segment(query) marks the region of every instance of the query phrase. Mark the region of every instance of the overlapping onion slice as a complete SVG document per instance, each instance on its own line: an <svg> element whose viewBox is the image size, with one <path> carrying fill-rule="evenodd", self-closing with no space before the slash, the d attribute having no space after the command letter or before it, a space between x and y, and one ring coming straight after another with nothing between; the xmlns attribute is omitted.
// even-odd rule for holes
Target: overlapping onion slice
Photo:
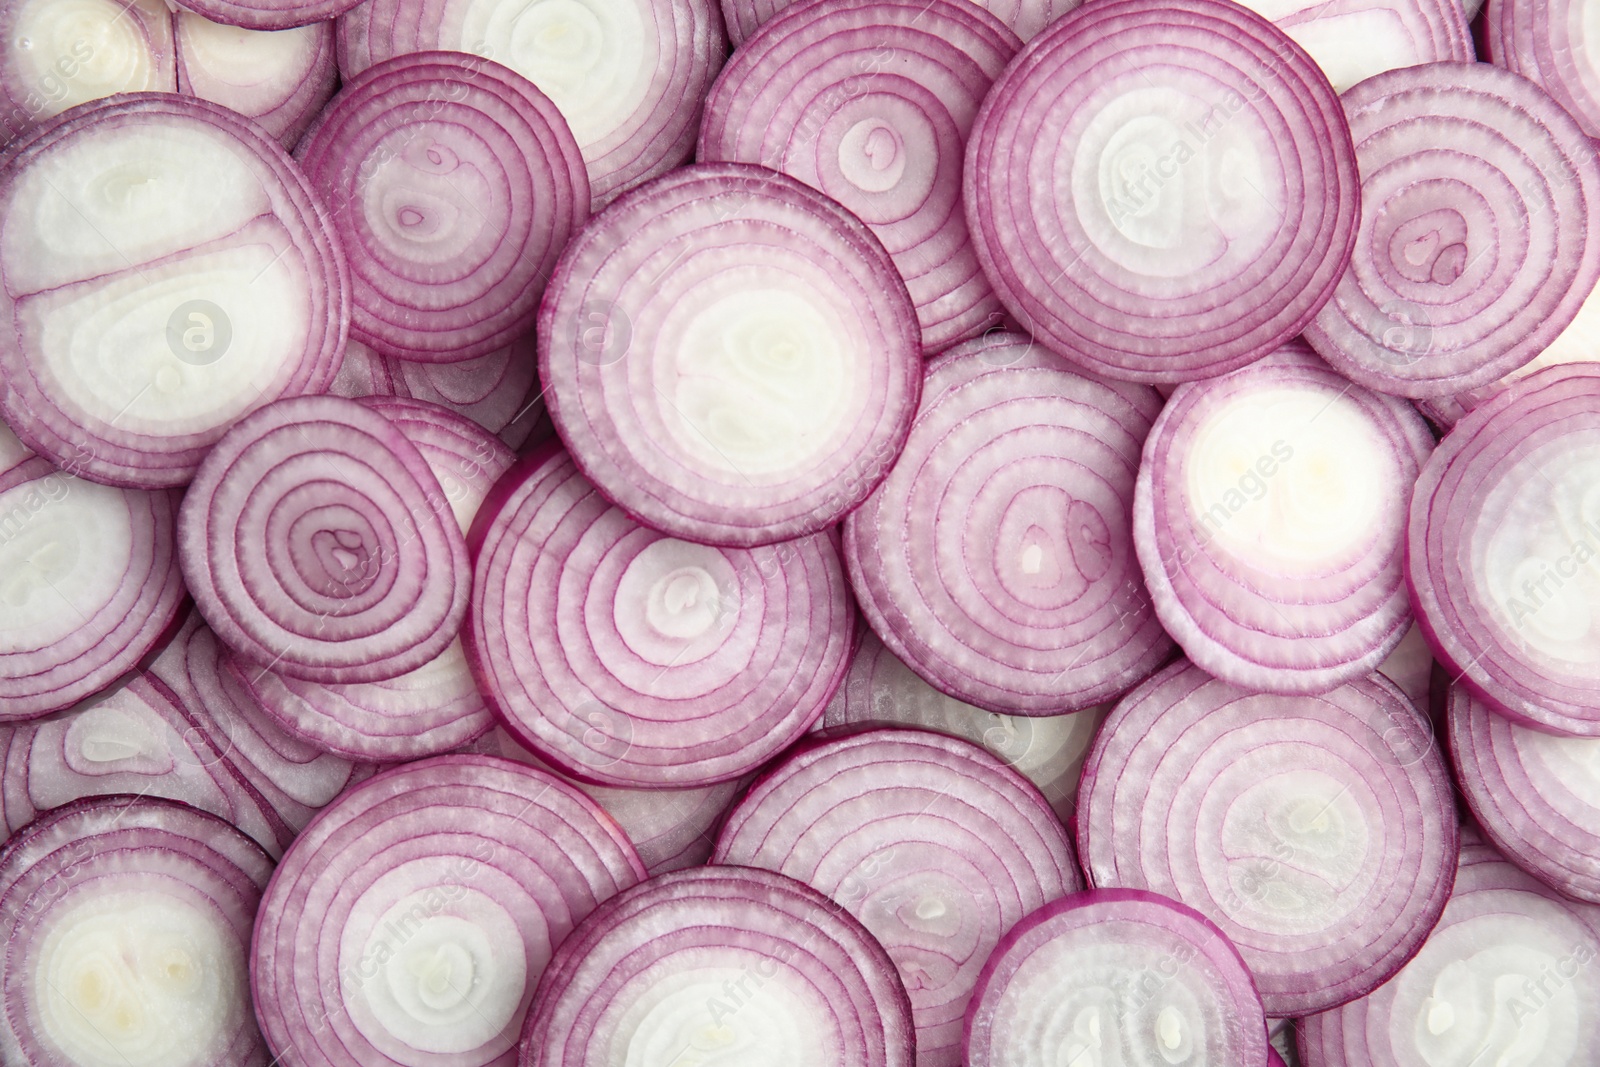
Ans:
<svg viewBox="0 0 1600 1067"><path fill-rule="evenodd" d="M1026 43L1049 23L1078 5L1083 0L984 0L979 5L997 18ZM794 0L721 0L721 9L730 42L737 49L760 28L794 5Z"/></svg>
<svg viewBox="0 0 1600 1067"><path fill-rule="evenodd" d="M1419 947L1449 895L1458 847L1456 814L1449 776L1424 717L1394 685L1377 674L1316 697L1261 694L1235 689L1180 660L1127 696L1104 723L1085 765L1077 827L1080 852L1092 886L1144 889L1172 897L1204 913L1233 941L1254 973L1268 1015L1290 1017L1331 1008L1370 992L1396 972Z"/></svg>
<svg viewBox="0 0 1600 1067"><path fill-rule="evenodd" d="M835 536L822 534L758 549L716 548L671 538L641 526L607 502L554 445L539 448L498 484L473 529L474 596L464 636L467 655L486 699L517 739L565 773L611 787L698 786L736 779L754 770L804 733L819 718L847 668L854 619Z"/></svg>
<svg viewBox="0 0 1600 1067"><path fill-rule="evenodd" d="M566 250L541 307L537 336L540 372L551 417L581 470L608 498L640 521L678 537L710 544L753 546L801 537L832 525L864 499L897 457L916 407L923 371L915 309L889 254L866 226L830 199L787 176L754 165L724 163L687 166L634 191L594 218Z"/></svg>
<svg viewBox="0 0 1600 1067"><path fill-rule="evenodd" d="M172 6L185 8L216 22L253 30L285 30L330 20L359 5L363 0L182 0L181 4L172 0Z"/></svg>
<svg viewBox="0 0 1600 1067"><path fill-rule="evenodd" d="M987 962L968 1010L964 1038L966 1067L1054 1067L1059 1064L1182 1064L1186 1067L1236 1067L1268 1063L1269 1053L1261 998L1238 950L1203 914L1165 896L1120 888L1074 893L1032 912L1007 934Z"/></svg>
<svg viewBox="0 0 1600 1067"><path fill-rule="evenodd" d="M1566 0L1493 0L1487 7L1483 21L1483 36L1488 60L1536 82L1573 116L1591 137L1600 136L1600 69L1596 66L1597 52L1593 12L1583 3Z"/></svg>
<svg viewBox="0 0 1600 1067"><path fill-rule="evenodd" d="M744 1067L908 1067L915 1062L906 993L882 947L864 927L836 904L802 883L761 869L721 866L661 875L624 892L594 911L560 948L541 982L523 1035L520 1067L586 1067L591 1064L692 1062L707 1067L738 1064Z"/></svg>
<svg viewBox="0 0 1600 1067"><path fill-rule="evenodd" d="M878 729L808 743L759 781L731 813L719 837L712 861L761 867L800 879L844 906L884 945L909 990L916 1027L919 1067L960 1064L962 1016L981 967L1002 936L1028 912L1082 886L1070 844L1060 822L1032 784L989 753L966 742L920 730Z"/></svg>
<svg viewBox="0 0 1600 1067"><path fill-rule="evenodd" d="M327 21L293 29L271 31L249 30L214 22L182 9L172 16L178 57L177 76L179 91L222 104L254 120L291 150L338 87L334 23Z"/></svg>
<svg viewBox="0 0 1600 1067"><path fill-rule="evenodd" d="M246 659L292 677L326 683L376 682L397 677L432 661L453 642L466 609L471 575L462 532L438 481L421 453L390 420L360 403L333 395L281 400L239 421L205 459L179 510L178 546L185 579L203 616L224 642Z"/></svg>
<svg viewBox="0 0 1600 1067"><path fill-rule="evenodd" d="M1250 0L1246 5L1272 21L1309 54L1339 93L1382 71L1434 62L1472 62L1476 58L1468 25L1470 17L1458 0L1279 0Z"/></svg>
<svg viewBox="0 0 1600 1067"><path fill-rule="evenodd" d="M980 102L1021 43L998 19L972 4L953 0L827 0L783 13L737 51L712 88L700 129L698 160L729 160L768 165L828 194L868 224L890 252L915 301L925 352L934 354L999 322L1002 311L971 247L961 203L961 178L966 136Z"/></svg>
<svg viewBox="0 0 1600 1067"><path fill-rule="evenodd" d="M994 334L959 346L930 363L921 404L907 445L888 478L845 523L845 549L853 586L867 621L892 652L936 688L972 705L1002 714L1057 715L1112 699L1157 667L1172 649L1147 596L1134 550L1131 510L1141 447L1161 405L1153 389L1081 377L1067 362L1016 334Z"/></svg>
<svg viewBox="0 0 1600 1067"><path fill-rule="evenodd" d="M1534 727L1571 735L1600 736L1600 664L1595 638L1600 621L1600 494L1594 490L1594 472L1600 468L1600 365L1574 364L1540 370L1490 399L1461 420L1425 464L1411 502L1407 565L1413 605L1434 652L1454 680L1465 682L1498 711Z"/></svg>
<svg viewBox="0 0 1600 1067"><path fill-rule="evenodd" d="M1578 123L1534 83L1486 63L1450 63L1391 70L1367 80L1343 97L1360 166L1362 215L1354 256L1332 299L1306 331L1306 339L1336 370L1370 389L1411 397L1443 396L1487 385L1533 358L1569 325L1600 277L1600 157Z"/></svg>
<svg viewBox="0 0 1600 1067"><path fill-rule="evenodd" d="M43 817L11 839L0 854L0 938L6 946L6 966L0 984L0 1056L6 1063L95 1067L258 1067L270 1059L252 1014L247 965L252 922L273 865L261 848L218 818L174 801L139 797L106 797L74 804Z"/></svg>
<svg viewBox="0 0 1600 1067"><path fill-rule="evenodd" d="M1353 386L1297 342L1238 372L1178 387L1163 409L1145 445L1134 507L1134 540L1157 615L1192 661L1217 677L1246 688L1279 692L1322 692L1371 673L1400 642L1412 620L1404 579L1405 526L1411 491L1434 442L1421 416L1405 401Z"/></svg>
<svg viewBox="0 0 1600 1067"><path fill-rule="evenodd" d="M979 259L1009 313L1039 341L1091 371L1132 381L1175 382L1215 375L1250 363L1299 333L1331 295L1349 259L1361 202L1355 159L1343 111L1327 79L1300 47L1259 15L1224 0L1120 1L1084 5L1058 20L1024 49L987 96L969 138L964 194L967 217Z"/></svg>
<svg viewBox="0 0 1600 1067"><path fill-rule="evenodd" d="M316 1063L330 1067L432 1067L444 1063L505 1066L514 1062L517 1036L535 988L554 951L596 906L646 875L627 839L598 806L575 789L531 767L487 755L449 755L405 764L349 790L310 825L287 852L262 901L251 962L257 1014L270 1047L287 1063Z"/></svg>

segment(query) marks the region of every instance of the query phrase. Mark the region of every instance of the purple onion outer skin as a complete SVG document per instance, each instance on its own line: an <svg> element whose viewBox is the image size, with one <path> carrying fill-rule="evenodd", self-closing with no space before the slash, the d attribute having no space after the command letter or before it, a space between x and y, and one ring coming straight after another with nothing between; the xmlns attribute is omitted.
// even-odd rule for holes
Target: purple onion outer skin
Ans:
<svg viewBox="0 0 1600 1067"><path fill-rule="evenodd" d="M984 0L979 5L1004 24L1024 42L1038 34L1046 25L1078 6L1083 0ZM795 5L795 0L721 0L721 9L730 42L736 50L761 27Z"/></svg>
<svg viewBox="0 0 1600 1067"><path fill-rule="evenodd" d="M256 30L285 30L331 20L354 8L362 0L182 0L180 6L216 22Z"/></svg>
<svg viewBox="0 0 1600 1067"><path fill-rule="evenodd" d="M260 31L224 29L194 13L181 10L173 14L177 52L177 91L223 104L249 117L291 150L339 86L335 42L335 25L331 20L288 31L265 31L300 35L295 42L301 46L292 68L274 71L280 80L277 85L242 84L230 77L226 54L218 67L204 66L196 52L204 35L231 35L230 43L236 48L257 43L251 35Z"/></svg>
<svg viewBox="0 0 1600 1067"><path fill-rule="evenodd" d="M1114 698L1165 661L1173 645L1155 617L1134 552L1131 511L1141 448L1160 407L1159 395L1147 387L1083 377L1062 358L1017 335L1001 332L958 346L929 363L922 402L903 454L888 477L845 522L845 557L863 616L887 648L933 686L959 700L999 714L1046 716L1082 709ZM954 560L939 543L963 546Z"/></svg>
<svg viewBox="0 0 1600 1067"><path fill-rule="evenodd" d="M1179 386L1163 409L1145 443L1134 503L1134 540L1157 616L1191 661L1218 678L1250 690L1290 693L1322 693L1372 673L1398 645L1413 621L1404 578L1406 508L1420 468L1433 448L1433 437L1417 412L1403 400L1361 389L1335 373L1299 341L1254 364L1224 376ZM1301 537L1315 538L1343 516L1293 496L1297 451L1300 466L1313 466L1323 480L1345 460L1343 511L1358 506L1360 493L1375 484L1382 491L1361 542L1335 545L1297 561L1272 552L1296 548ZM1259 456L1234 449L1220 456L1201 452L1202 432L1219 435L1218 425L1253 435L1263 423L1259 410L1241 405L1296 395L1306 410L1271 424L1286 435L1269 443L1262 436ZM1244 475L1229 473L1225 490L1213 499L1196 499L1188 465L1224 458L1245 460ZM1252 506L1283 509L1284 544L1272 545L1273 528L1249 527ZM1325 424L1321 443L1312 434L1312 426L1331 410L1346 423L1336 434ZM1274 480L1286 477L1292 485L1273 494ZM1242 514L1244 532L1227 536ZM1358 468L1363 451L1374 466Z"/></svg>
<svg viewBox="0 0 1600 1067"><path fill-rule="evenodd" d="M1186 661L1178 661L1126 696L1102 727L1085 765L1077 827L1079 853L1092 886L1142 889L1168 895L1204 912L1236 945L1255 975L1268 1015L1294 1017L1346 1003L1380 986L1415 954L1446 903L1460 845L1449 772L1421 715L1395 685L1377 674L1320 696L1258 695L1217 681Z"/></svg>
<svg viewBox="0 0 1600 1067"><path fill-rule="evenodd" d="M1253 362L1301 332L1334 291L1355 240L1361 198L1354 152L1340 103L1326 77L1301 48L1260 15L1225 0L1119 1L1084 5L1058 20L1026 46L987 95L968 140L964 188L967 219L981 264L1008 312L1038 341L1092 373L1149 384L1211 377ZM1113 105L1131 96L1130 111L1119 117ZM1191 181L1206 185L1203 195L1183 192Z"/></svg>
<svg viewBox="0 0 1600 1067"><path fill-rule="evenodd" d="M1590 137L1600 137L1600 70L1596 66L1592 39L1585 27L1586 5L1568 0L1491 0L1486 4L1482 22L1487 60L1536 82L1576 119Z"/></svg>
<svg viewBox="0 0 1600 1067"><path fill-rule="evenodd" d="M866 222L890 251L916 303L925 354L935 354L1000 322L1001 308L973 253L960 200L965 137L984 94L1022 44L1003 22L966 0L826 0L785 11L739 48L712 88L701 124L697 159L758 163L783 172L831 196Z"/></svg>

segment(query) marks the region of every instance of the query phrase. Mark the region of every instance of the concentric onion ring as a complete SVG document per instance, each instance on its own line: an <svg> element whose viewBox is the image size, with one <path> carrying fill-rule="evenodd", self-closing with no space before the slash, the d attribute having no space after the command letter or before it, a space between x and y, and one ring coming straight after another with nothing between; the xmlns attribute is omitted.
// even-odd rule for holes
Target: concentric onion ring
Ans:
<svg viewBox="0 0 1600 1067"><path fill-rule="evenodd" d="M1571 114L1591 137L1600 136L1600 70L1592 21L1593 14L1584 3L1567 0L1490 0L1483 19L1483 34L1488 61L1533 80Z"/></svg>
<svg viewBox="0 0 1600 1067"><path fill-rule="evenodd" d="M1077 6L1083 0L984 0L979 5L1008 27L1024 42L1038 34L1046 25ZM721 9L730 42L737 50L762 26L793 6L795 0L721 0Z"/></svg>
<svg viewBox="0 0 1600 1067"><path fill-rule="evenodd" d="M256 30L285 30L331 20L358 6L363 0L182 0L180 5L174 0L174 6L182 6L215 22Z"/></svg>
<svg viewBox="0 0 1600 1067"><path fill-rule="evenodd" d="M252 119L291 150L338 88L335 27L330 20L290 30L251 31L216 23L188 11L180 10L172 18L178 55L178 91L228 106Z"/></svg>
<svg viewBox="0 0 1600 1067"><path fill-rule="evenodd" d="M1252 0L1244 5L1270 19L1307 52L1328 77L1335 89L1341 93L1363 80L1386 70L1437 62L1473 62L1475 58L1467 13L1459 0L1285 0Z"/></svg>

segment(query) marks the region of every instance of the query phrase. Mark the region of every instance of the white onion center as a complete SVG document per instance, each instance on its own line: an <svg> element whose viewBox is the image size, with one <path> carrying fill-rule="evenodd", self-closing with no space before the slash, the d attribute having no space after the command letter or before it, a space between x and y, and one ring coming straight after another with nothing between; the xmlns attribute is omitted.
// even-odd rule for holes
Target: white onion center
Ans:
<svg viewBox="0 0 1600 1067"><path fill-rule="evenodd" d="M617 1020L609 1056L599 1061L629 1067L655 1067L662 1064L691 1067L822 1067L825 1061L819 1050L837 1039L827 1021L829 1016L811 986L791 969L755 955L747 967L705 966L665 974L659 967L634 980L615 1000Z"/></svg>
<svg viewBox="0 0 1600 1067"><path fill-rule="evenodd" d="M134 0L136 15L117 0L24 0L13 9L12 39L6 42L6 62L11 66L17 89L25 89L44 105L32 117L43 120L78 104L118 92L148 90L173 90L174 86L161 83L156 59L141 27L142 19L159 26L171 17L161 0Z"/></svg>

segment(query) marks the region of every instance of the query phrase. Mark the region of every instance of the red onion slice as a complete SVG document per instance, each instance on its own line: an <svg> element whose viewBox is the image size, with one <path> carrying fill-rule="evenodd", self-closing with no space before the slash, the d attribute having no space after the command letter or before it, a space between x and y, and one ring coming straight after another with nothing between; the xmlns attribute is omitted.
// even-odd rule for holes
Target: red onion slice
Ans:
<svg viewBox="0 0 1600 1067"><path fill-rule="evenodd" d="M94 481L145 488L183 485L227 427L269 401L326 389L337 369L348 319L349 271L325 215L293 161L255 125L225 108L187 96L136 93L73 109L16 143L0 159L0 316L8 325L0 352L0 412L31 448Z"/></svg>
<svg viewBox="0 0 1600 1067"><path fill-rule="evenodd" d="M1596 65L1596 44L1592 16L1585 4L1564 0L1495 0L1488 4L1482 23L1487 60L1536 82L1573 116L1591 137L1600 136L1600 69Z"/></svg>
<svg viewBox="0 0 1600 1067"><path fill-rule="evenodd" d="M189 11L179 10L173 17L178 59L178 91L222 104L252 119L291 150L338 87L334 24L330 21L288 30L266 31L243 29L211 21Z"/></svg>
<svg viewBox="0 0 1600 1067"><path fill-rule="evenodd" d="M438 482L420 452L391 421L359 403L330 395L282 400L239 421L204 460L179 515L178 547L188 585L202 614L223 641L247 659L289 676L325 683L375 682L397 677L435 659L454 639L466 610L470 574L463 535Z"/></svg>
<svg viewBox="0 0 1600 1067"><path fill-rule="evenodd" d="M1419 470L1433 447L1432 434L1407 402L1353 386L1296 341L1261 361L1224 376L1177 387L1146 442L1134 504L1134 539L1157 616L1192 661L1216 677L1245 688L1277 692L1323 692L1371 673L1399 643L1411 622L1403 565L1406 511Z"/></svg>
<svg viewBox="0 0 1600 1067"><path fill-rule="evenodd" d="M892 255L916 305L925 353L936 353L999 322L1002 310L973 253L961 204L961 178L965 139L980 102L1021 43L999 20L964 0L826 0L786 12L739 49L714 84L701 125L697 159L758 163L777 169L832 197L867 223Z"/></svg>
<svg viewBox="0 0 1600 1067"><path fill-rule="evenodd" d="M309 179L328 205L350 261L353 284L351 335L385 355L415 361L449 362L488 355L511 344L532 328L539 297L563 247L589 214L588 181L576 140L550 99L514 71L482 58L447 51L401 55L370 67L349 81L318 118L295 152Z"/></svg>
<svg viewBox="0 0 1600 1067"><path fill-rule="evenodd" d="M269 1059L251 1010L247 963L252 921L273 864L257 845L218 818L169 800L111 797L82 802L45 816L8 842L0 857L0 938L6 947L0 1027L0 1057L7 1063L39 1065L119 1065L123 1067L258 1067Z"/></svg>
<svg viewBox="0 0 1600 1067"><path fill-rule="evenodd" d="M746 164L704 164L680 169L625 196L591 221L564 253L541 308L538 331L539 369L552 419L582 472L614 503L645 524L690 541L747 547L794 539L832 526L866 497L898 455L917 402L923 371L914 307L888 253L865 225L825 196L784 175Z"/></svg>
<svg viewBox="0 0 1600 1067"><path fill-rule="evenodd" d="M253 30L285 30L330 20L357 6L362 0L182 0L181 5L174 0L172 6L185 8L216 22Z"/></svg>
<svg viewBox="0 0 1600 1067"><path fill-rule="evenodd" d="M1389 71L1364 82L1344 96L1361 175L1363 208L1355 254L1333 297L1306 332L1306 338L1336 370L1370 389L1411 397L1441 396L1487 385L1533 358L1571 322L1600 277L1600 164L1594 145L1570 116L1533 83L1486 63L1448 63Z"/></svg>
<svg viewBox="0 0 1600 1067"><path fill-rule="evenodd" d="M983 0L978 5L1002 22L1024 42L1038 34L1046 25L1077 6L1083 0ZM721 8L730 41L737 51L758 29L794 5L794 0L721 0Z"/></svg>
<svg viewBox="0 0 1600 1067"><path fill-rule="evenodd" d="M1131 890L1097 890L1069 895L1034 911L1012 928L990 956L969 1006L964 1033L966 1067L1043 1067L1077 1063L1183 1064L1187 1067L1239 1067L1270 1062L1261 998L1238 951L1222 932L1200 913L1161 895Z"/></svg>
<svg viewBox="0 0 1600 1067"><path fill-rule="evenodd" d="M1161 405L1154 389L1081 377L1062 359L1015 334L995 334L957 347L929 364L923 399L904 451L887 479L845 524L845 550L853 586L868 623L893 653L936 688L967 703L1001 714L1056 715L1112 699L1162 663L1172 648L1150 605L1134 552L1131 513L1140 449Z"/></svg>
<svg viewBox="0 0 1600 1067"><path fill-rule="evenodd" d="M1376 674L1319 696L1257 694L1235 688L1180 660L1128 695L1105 722L1086 762L1080 793L1078 844L1092 886L1143 889L1173 897L1205 913L1235 943L1257 979L1268 1015L1296 1016L1333 1007L1364 995L1392 976L1416 951L1448 898L1458 847L1455 808L1449 775L1423 716L1392 683Z"/></svg>
<svg viewBox="0 0 1600 1067"><path fill-rule="evenodd" d="M1461 420L1425 464L1411 502L1407 565L1413 605L1434 652L1454 680L1466 682L1496 710L1532 726L1560 733L1600 736L1600 664L1593 655L1593 617L1600 609L1600 574L1593 563L1600 551L1600 499L1591 488L1593 470L1600 461L1600 365L1578 364L1546 368L1501 392Z"/></svg>
<svg viewBox="0 0 1600 1067"><path fill-rule="evenodd" d="M1271 20L1310 55L1340 94L1360 81L1388 70L1436 62L1472 62L1476 58L1468 25L1469 17L1458 0L1252 0L1244 5Z"/></svg>
<svg viewBox="0 0 1600 1067"><path fill-rule="evenodd" d="M736 867L715 867L658 876L615 897L593 912L560 948L542 979L523 1037L519 1067L576 1067L599 1063L736 1063L753 1067L782 1064L798 1067L909 1067L914 1061L910 1014L905 991L883 949L866 929L836 904L799 882L767 871Z"/></svg>
<svg viewBox="0 0 1600 1067"><path fill-rule="evenodd" d="M1252 363L1301 331L1333 292L1354 242L1360 199L1354 154L1339 99L1309 56L1267 20L1226 0L1120 1L1085 5L1057 21L1025 48L987 96L967 145L965 209L979 259L1007 310L1039 341L1089 370L1128 380L1167 383L1211 376Z"/></svg>
<svg viewBox="0 0 1600 1067"><path fill-rule="evenodd" d="M287 1063L315 1063L329 1067L431 1067L440 1063L509 1066L534 988L557 946L594 907L644 878L645 872L625 837L593 801L545 773L493 756L448 755L406 764L352 788L314 820L286 854L264 896L256 927L252 967L257 1014L271 1049Z"/></svg>
<svg viewBox="0 0 1600 1067"><path fill-rule="evenodd" d="M639 525L605 501L564 452L551 445L536 451L498 484L471 532L475 562L473 602L463 637L468 657L486 699L517 740L565 773L604 785L624 787L700 786L738 778L756 769L802 735L819 718L848 666L853 622L848 587L834 538L829 533L758 549L717 548L674 539Z"/></svg>
<svg viewBox="0 0 1600 1067"><path fill-rule="evenodd" d="M438 49L464 51L505 64L536 85L561 111L583 151L596 208L622 193L690 159L702 103L726 55L726 42L714 0L575 0L559 4L535 4L514 0L368 0L340 19L339 66L347 80L393 56Z"/></svg>
<svg viewBox="0 0 1600 1067"><path fill-rule="evenodd" d="M959 1064L962 1017L981 966L1006 930L1040 905L1082 886L1065 830L1034 786L995 757L966 742L916 730L882 729L806 744L756 784L728 818L712 861L761 867L795 877L842 904L881 941L909 989L916 1028L919 1067Z"/></svg>

